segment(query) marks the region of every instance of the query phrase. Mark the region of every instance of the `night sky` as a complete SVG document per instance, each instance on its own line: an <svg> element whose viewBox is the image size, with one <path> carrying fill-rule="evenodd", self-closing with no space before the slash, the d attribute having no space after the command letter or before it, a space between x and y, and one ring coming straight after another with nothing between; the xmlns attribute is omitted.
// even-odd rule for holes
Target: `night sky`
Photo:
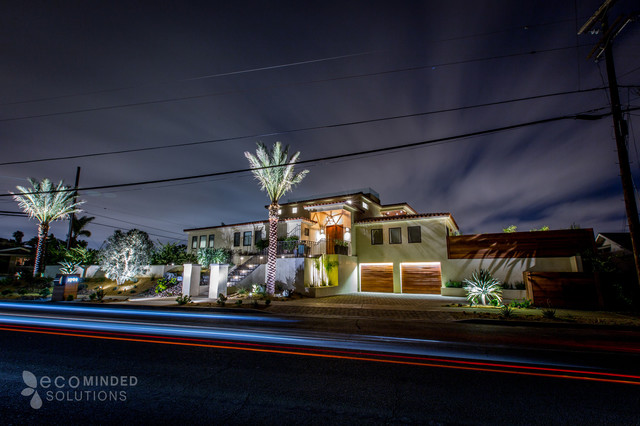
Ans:
<svg viewBox="0 0 640 426"><path fill-rule="evenodd" d="M600 36L575 34L603 1L398 1L247 2L25 1L0 2L0 117L1 163L223 139L229 140L177 148L34 163L0 165L0 192L6 194L33 177L73 183L76 167L82 167L81 187L87 187L203 174L248 168L243 152L255 149L256 142L289 144L305 160L451 136L594 110L593 115L608 111L608 94L603 90L554 96L519 102L501 103L519 98L599 88L606 82L605 65L585 58ZM451 212L464 233L497 232L514 223L521 231L546 225L554 229L568 228L572 223L601 232L627 230L611 117L595 121L566 120L388 153L309 164L309 176L282 200L365 187L378 191L384 204L406 202L420 212ZM96 249L115 228L142 228L159 241L186 241L183 229L266 219L268 199L249 173L218 178L81 192L86 215L97 216L89 242ZM614 56L620 85L640 85L640 23L629 24L615 41ZM7 238L18 228L29 238L35 235L37 223L23 218L1 217L0 236ZM629 147L634 175L640 176L636 134L640 129L638 115L629 116ZM620 90L623 106L640 104L638 89ZM633 0L620 0L611 12L610 19L637 6ZM16 203L9 197L0 197L0 210L18 211ZM51 230L59 238L66 236L66 223L58 222ZM493 106L459 109L497 101ZM373 121L407 115L412 117Z"/></svg>

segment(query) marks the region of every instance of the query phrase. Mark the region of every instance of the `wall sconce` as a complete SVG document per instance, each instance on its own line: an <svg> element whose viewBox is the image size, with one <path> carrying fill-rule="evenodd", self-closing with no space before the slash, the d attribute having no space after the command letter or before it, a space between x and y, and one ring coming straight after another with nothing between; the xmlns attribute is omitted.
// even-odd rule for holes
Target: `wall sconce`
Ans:
<svg viewBox="0 0 640 426"><path fill-rule="evenodd" d="M351 237L350 228L345 228L344 239L344 241L351 241Z"/></svg>

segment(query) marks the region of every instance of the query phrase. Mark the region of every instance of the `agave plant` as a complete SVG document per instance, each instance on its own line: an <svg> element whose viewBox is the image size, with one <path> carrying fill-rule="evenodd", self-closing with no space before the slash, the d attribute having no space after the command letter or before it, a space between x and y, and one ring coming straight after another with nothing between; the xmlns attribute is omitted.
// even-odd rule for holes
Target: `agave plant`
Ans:
<svg viewBox="0 0 640 426"><path fill-rule="evenodd" d="M482 269L474 272L470 279L465 279L464 281L466 285L464 288L468 292L467 299L472 305L477 304L480 299L482 305L485 305L493 300L497 300L500 304L502 301L502 289L500 285L500 281L491 276L489 271Z"/></svg>

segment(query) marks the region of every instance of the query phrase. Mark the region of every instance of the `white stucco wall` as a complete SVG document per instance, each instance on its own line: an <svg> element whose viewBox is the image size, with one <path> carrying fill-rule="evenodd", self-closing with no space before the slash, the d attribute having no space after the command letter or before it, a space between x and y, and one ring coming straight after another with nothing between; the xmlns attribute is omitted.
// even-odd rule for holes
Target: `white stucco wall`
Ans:
<svg viewBox="0 0 640 426"><path fill-rule="evenodd" d="M385 221L373 223L357 224L354 229L354 234L356 241L355 249L360 263L387 263L392 262L394 266L394 292L401 292L401 272L400 263L405 262L440 262L443 284L450 280L455 281L460 281L471 276L474 271L481 268L487 269L497 278L504 282L514 283L523 280L522 272L527 271L563 272L579 272L581 263L576 257L513 259L498 258L494 259L448 259L447 254L446 239L448 231L447 226L454 228L453 223L446 217L438 218L422 218L409 220ZM408 233L407 228L411 226L421 226L421 243L408 243ZM402 238L402 244L389 244L389 228L401 228ZM371 245L371 229L383 229L383 245Z"/></svg>

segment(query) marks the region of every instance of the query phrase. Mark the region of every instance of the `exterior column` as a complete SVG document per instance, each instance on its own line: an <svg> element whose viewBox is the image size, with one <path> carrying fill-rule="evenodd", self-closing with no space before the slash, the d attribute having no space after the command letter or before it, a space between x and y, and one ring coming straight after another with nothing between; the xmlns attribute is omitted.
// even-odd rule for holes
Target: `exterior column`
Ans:
<svg viewBox="0 0 640 426"><path fill-rule="evenodd" d="M217 299L219 294L223 294L226 298L227 294L227 284L229 264L211 264L210 268L209 292L208 294L210 299Z"/></svg>
<svg viewBox="0 0 640 426"><path fill-rule="evenodd" d="M200 295L199 294L200 277L201 271L201 266L197 264L185 264L184 267L182 287L182 295L191 297Z"/></svg>

